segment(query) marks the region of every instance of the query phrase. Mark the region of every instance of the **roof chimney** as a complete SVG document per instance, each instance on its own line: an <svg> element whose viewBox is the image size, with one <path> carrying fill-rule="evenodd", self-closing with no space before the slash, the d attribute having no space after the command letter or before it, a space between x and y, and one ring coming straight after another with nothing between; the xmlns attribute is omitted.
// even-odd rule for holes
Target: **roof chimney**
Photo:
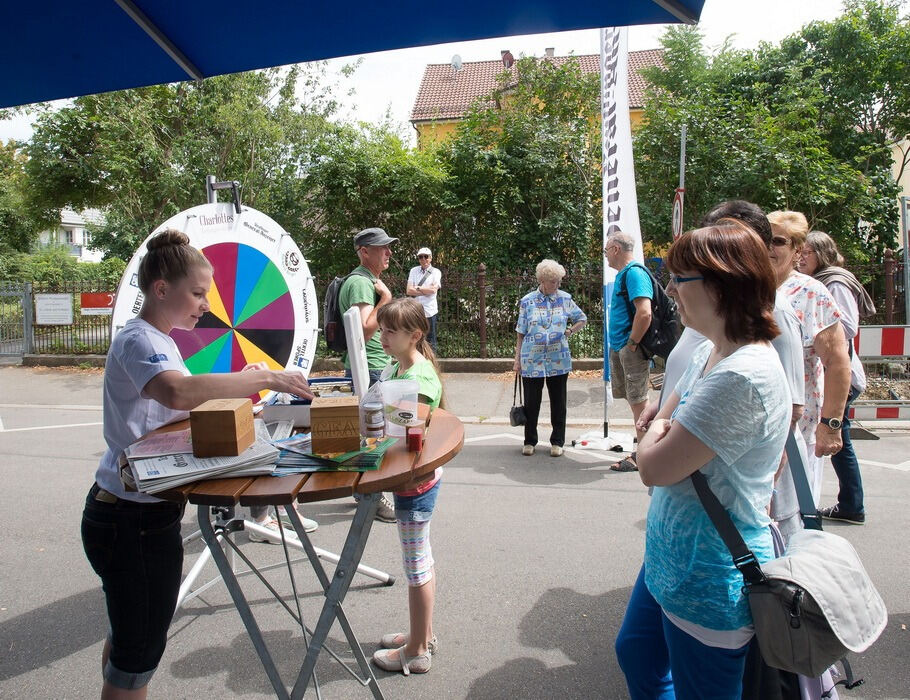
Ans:
<svg viewBox="0 0 910 700"><path fill-rule="evenodd" d="M554 57L554 50L556 50L552 47L550 47L545 49L545 55L550 58Z"/></svg>
<svg viewBox="0 0 910 700"><path fill-rule="evenodd" d="M505 68L510 68L514 63L514 57L509 50L502 50L501 53L501 59L503 64Z"/></svg>

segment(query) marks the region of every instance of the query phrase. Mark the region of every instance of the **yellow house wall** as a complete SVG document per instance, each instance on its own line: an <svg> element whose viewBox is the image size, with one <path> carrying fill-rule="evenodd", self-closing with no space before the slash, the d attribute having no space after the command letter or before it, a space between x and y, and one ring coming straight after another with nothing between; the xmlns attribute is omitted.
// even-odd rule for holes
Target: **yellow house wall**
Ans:
<svg viewBox="0 0 910 700"><path fill-rule="evenodd" d="M460 120L445 120L429 122L419 122L415 124L418 136L417 135L418 148L423 149L429 145L443 142L454 134ZM642 120L643 116L643 109L631 109L630 116L631 127L633 131L638 127Z"/></svg>

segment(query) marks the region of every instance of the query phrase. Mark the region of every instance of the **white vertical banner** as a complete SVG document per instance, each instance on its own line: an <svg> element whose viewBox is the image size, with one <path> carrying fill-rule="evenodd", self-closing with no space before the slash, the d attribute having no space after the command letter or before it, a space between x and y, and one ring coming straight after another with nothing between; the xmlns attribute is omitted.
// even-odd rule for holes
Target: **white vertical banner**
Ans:
<svg viewBox="0 0 910 700"><path fill-rule="evenodd" d="M602 28L600 34L601 109L603 198L603 246L611 232L621 231L635 238L634 258L643 262L643 255L634 171L628 89L628 37L626 28ZM608 433L607 407L612 400L610 388L609 351L608 329L609 325L609 309L616 271L609 267L604 257L603 282L604 327L603 331L605 396L604 407L604 438Z"/></svg>

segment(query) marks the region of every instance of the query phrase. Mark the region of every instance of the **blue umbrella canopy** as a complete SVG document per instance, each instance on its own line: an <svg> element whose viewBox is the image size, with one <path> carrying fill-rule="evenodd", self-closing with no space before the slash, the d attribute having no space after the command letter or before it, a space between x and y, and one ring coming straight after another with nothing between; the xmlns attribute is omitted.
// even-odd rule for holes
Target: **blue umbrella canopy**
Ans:
<svg viewBox="0 0 910 700"><path fill-rule="evenodd" d="M221 0L205 3L193 0L35 0L7 4L4 14L6 35L0 47L0 107L212 76L308 61L422 45L522 34L653 23L697 22L705 0L521 0L517 2L470 0L431 3L405 0L389 4L356 0L339 3L292 0Z"/></svg>

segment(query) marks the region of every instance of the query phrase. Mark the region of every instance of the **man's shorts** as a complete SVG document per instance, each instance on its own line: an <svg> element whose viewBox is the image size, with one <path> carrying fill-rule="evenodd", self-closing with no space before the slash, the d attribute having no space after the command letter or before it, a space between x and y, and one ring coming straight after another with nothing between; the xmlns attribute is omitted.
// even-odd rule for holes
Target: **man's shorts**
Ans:
<svg viewBox="0 0 910 700"><path fill-rule="evenodd" d="M639 348L632 350L628 344L617 352L611 349L609 358L610 362L612 386L612 393L614 398L626 398L630 404L637 404L647 401L648 397L649 368L650 362Z"/></svg>

